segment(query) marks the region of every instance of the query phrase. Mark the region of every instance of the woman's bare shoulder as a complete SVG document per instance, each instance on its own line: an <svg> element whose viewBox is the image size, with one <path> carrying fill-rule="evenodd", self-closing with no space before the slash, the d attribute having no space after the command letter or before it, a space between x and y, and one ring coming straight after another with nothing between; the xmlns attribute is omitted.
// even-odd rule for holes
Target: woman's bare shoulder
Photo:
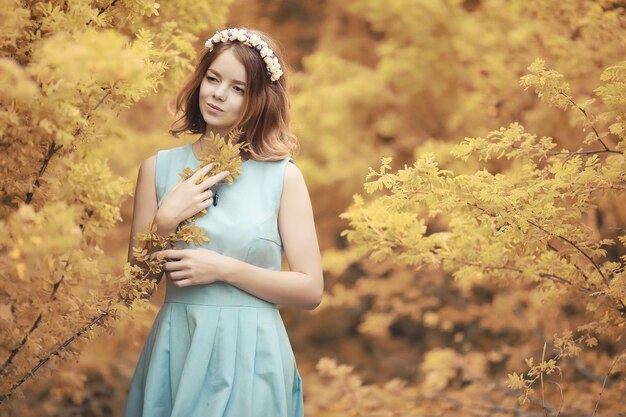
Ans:
<svg viewBox="0 0 626 417"><path fill-rule="evenodd" d="M186 144L181 145L170 148L166 148L158 150L153 154L148 157L140 164L138 176L141 177L147 176L149 178L154 178L156 171L157 160L159 157L163 158L168 153L173 151L176 152L183 152Z"/></svg>
<svg viewBox="0 0 626 417"><path fill-rule="evenodd" d="M141 164L139 168L139 176L146 175L154 174L154 173L156 169L156 164L157 156L158 155L154 154L144 160Z"/></svg>
<svg viewBox="0 0 626 417"><path fill-rule="evenodd" d="M294 176L302 176L302 174L300 170L297 165L290 160L286 163L285 171L285 175Z"/></svg>
<svg viewBox="0 0 626 417"><path fill-rule="evenodd" d="M299 168L295 163L288 162L286 165L285 170L283 181L283 187L287 192L297 190L305 191L307 187L305 181L303 174Z"/></svg>

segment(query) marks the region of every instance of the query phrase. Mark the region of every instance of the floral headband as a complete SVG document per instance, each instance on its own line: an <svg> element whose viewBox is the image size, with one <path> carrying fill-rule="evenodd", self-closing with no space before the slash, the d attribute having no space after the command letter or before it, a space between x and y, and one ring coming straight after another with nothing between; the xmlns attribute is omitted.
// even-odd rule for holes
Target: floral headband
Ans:
<svg viewBox="0 0 626 417"><path fill-rule="evenodd" d="M205 43L205 47L212 51L215 44L228 41L239 41L257 50L265 62L267 70L267 75L270 76L271 81L277 81L283 73L279 62L273 51L263 39L257 34L249 32L244 29L233 28L218 31L210 38Z"/></svg>

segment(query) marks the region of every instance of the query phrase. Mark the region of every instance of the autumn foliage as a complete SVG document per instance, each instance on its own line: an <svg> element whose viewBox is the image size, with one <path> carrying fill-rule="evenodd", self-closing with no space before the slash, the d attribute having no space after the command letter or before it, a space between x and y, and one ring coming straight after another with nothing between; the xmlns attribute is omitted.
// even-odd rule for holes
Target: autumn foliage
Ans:
<svg viewBox="0 0 626 417"><path fill-rule="evenodd" d="M301 108L323 101L327 117L313 116L301 131L321 146L311 146L314 160L327 169L316 185L334 188L333 199L320 199L321 204L334 205L344 195L353 201L341 215L350 225L341 233L349 239L348 247L325 251L327 270L336 278L323 307L341 311L359 310L357 332L376 346L371 364L345 355L342 362L357 362L368 376L371 370L415 378L413 409L477 415L504 415L545 410L549 414L603 413L614 416L623 411L625 303L624 212L625 162L626 66L623 41L624 7L585 1L543 2L416 2L410 9L401 3L341 2L354 21L368 23L375 33L360 38L370 53L359 55L342 43L305 59L300 88L316 92L304 95ZM352 197L354 170L367 163L377 166L364 174L365 188ZM411 415L400 406L393 412L381 400L382 415ZM331 400L332 406L319 405L340 415L343 409ZM352 75L342 79L340 67ZM363 408L354 415L370 415ZM338 101L329 97L341 91Z"/></svg>
<svg viewBox="0 0 626 417"><path fill-rule="evenodd" d="M112 174L108 159L98 153L117 137L123 137L127 146L137 135L117 121L119 113L162 86L179 82L195 56L193 31L208 23L219 24L226 14L221 4L206 2L199 8L213 11L213 19L197 16L198 7L162 7L153 2L119 3L115 1L98 4L84 1L30 4L7 0L0 4L6 29L2 33L0 67L0 122L2 126L0 171L0 186L3 203L0 207L0 261L3 273L0 294L0 352L0 404L4 402L34 375L55 369L49 362L74 355L78 338L93 339L97 327L111 330L112 320L125 314L153 289L153 283L136 279L136 271L128 264L113 264L103 249L107 236L121 220L120 205L132 193L133 182ZM8 411L20 403L6 405Z"/></svg>
<svg viewBox="0 0 626 417"><path fill-rule="evenodd" d="M322 304L313 312L286 311L284 315L302 375L307 416L621 416L626 402L626 232L626 160L626 4L604 0L437 0L393 1L341 0L286 2L234 3L228 17L234 24L267 30L283 42L295 71L292 76L294 125L303 150L294 158L308 181L324 260L326 291ZM64 5L36 4L29 8L6 0L1 9L7 26L0 36L0 116L3 156L1 161L0 256L3 272L0 305L2 363L16 353L2 372L2 393L106 307L124 284L120 250L128 243L125 229L110 233L129 214L128 199L137 165L158 147L170 147L157 123L201 44L191 35L202 30L209 34L226 19L228 3L188 3L90 5L79 1ZM82 347L79 365L46 364L24 388L24 397L0 405L0 414L39 415L119 415L136 356L155 311L149 303L106 323L112 334L94 337ZM119 119L121 108L136 109L132 118Z"/></svg>

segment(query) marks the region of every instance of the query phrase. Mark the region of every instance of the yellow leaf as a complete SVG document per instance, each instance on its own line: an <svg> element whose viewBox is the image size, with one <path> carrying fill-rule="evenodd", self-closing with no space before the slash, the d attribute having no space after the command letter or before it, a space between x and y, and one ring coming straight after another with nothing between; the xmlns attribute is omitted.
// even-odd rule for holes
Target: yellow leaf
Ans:
<svg viewBox="0 0 626 417"><path fill-rule="evenodd" d="M19 279L24 280L25 280L25 264L21 263L17 263L16 266L17 274Z"/></svg>

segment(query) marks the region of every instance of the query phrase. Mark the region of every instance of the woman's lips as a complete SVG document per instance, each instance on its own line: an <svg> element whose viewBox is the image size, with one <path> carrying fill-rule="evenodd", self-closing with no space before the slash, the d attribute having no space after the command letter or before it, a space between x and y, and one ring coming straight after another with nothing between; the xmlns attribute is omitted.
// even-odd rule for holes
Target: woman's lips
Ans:
<svg viewBox="0 0 626 417"><path fill-rule="evenodd" d="M210 104L208 104L209 108L213 109L220 112L222 112L224 111L220 108L214 105Z"/></svg>

